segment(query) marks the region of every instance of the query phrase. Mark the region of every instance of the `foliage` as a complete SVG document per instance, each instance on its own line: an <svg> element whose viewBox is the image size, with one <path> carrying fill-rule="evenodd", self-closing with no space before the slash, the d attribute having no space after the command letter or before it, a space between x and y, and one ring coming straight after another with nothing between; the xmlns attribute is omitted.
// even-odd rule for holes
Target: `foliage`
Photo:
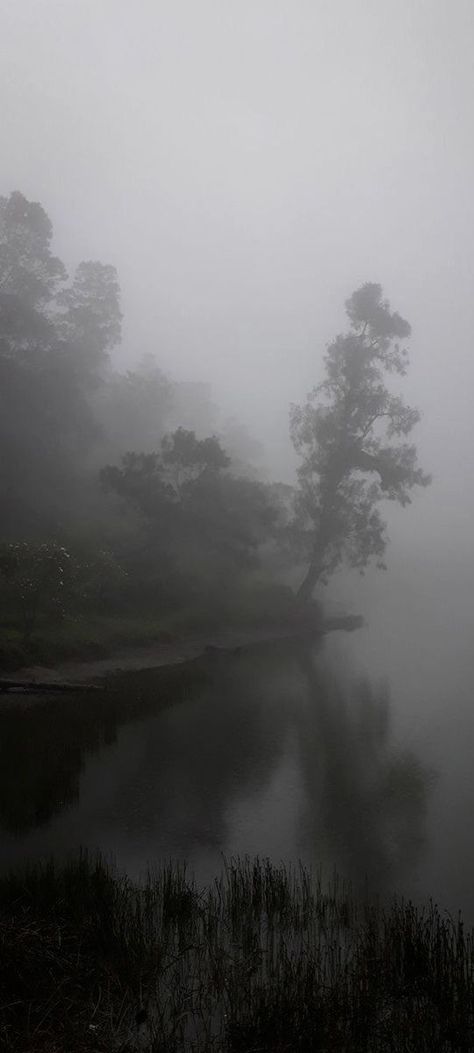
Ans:
<svg viewBox="0 0 474 1053"><path fill-rule="evenodd" d="M346 304L351 330L331 343L326 353L326 379L292 415L292 439L302 458L295 515L291 487L260 482L251 462L260 455L258 446L234 419L220 426L209 384L169 381L151 354L124 375L111 368L111 356L121 337L120 291L115 267L93 260L81 261L71 278L52 248L53 226L41 205L16 192L0 199L0 512L3 542L37 548L35 574L25 571L32 592L41 547L58 538L72 554L75 537L92 529L96 547L69 558L67 594L77 613L96 604L98 615L115 602L127 616L156 615L165 608L220 606L216 595L232 588L263 560L277 577L298 554L310 563L301 594L308 597L317 580L325 581L343 560L362 570L373 557L382 567L386 541L385 527L378 505L383 498L408 504L412 489L429 481L417 464L416 449L406 439L420 416L385 386L385 375L404 375L409 358L400 344L409 334L409 326L382 298L381 286L366 284ZM41 587L23 624L36 621L35 608L59 617L59 597L54 603L55 573L51 568L51 596ZM15 610L27 608L17 579L16 593L11 579L7 589Z"/></svg>
<svg viewBox="0 0 474 1053"><path fill-rule="evenodd" d="M161 444L161 456L164 469L177 494L181 494L183 486L197 481L205 472L214 473L229 466L230 460L221 447L219 441L215 435L202 440L198 440L194 432L180 427L170 435L165 435Z"/></svg>
<svg viewBox="0 0 474 1053"><path fill-rule="evenodd" d="M204 562L207 574L218 574L224 569L249 566L254 563L260 546L271 536L278 517L278 511L269 489L262 484L250 479L235 477L227 471L230 461L215 435L199 441L194 432L179 428L174 433L164 436L158 452L144 453L129 452L122 458L121 466L109 465L101 471L102 486L116 493L141 513L149 525L150 533L157 550L170 556L179 554L181 566L196 570ZM152 552L148 549L149 569L153 561Z"/></svg>
<svg viewBox="0 0 474 1053"><path fill-rule="evenodd" d="M54 299L59 283L66 279L66 271L61 261L51 253L52 226L47 215L39 203L28 201L20 192L13 192L8 198L0 196L0 289L2 296L17 298L29 307L39 308Z"/></svg>
<svg viewBox="0 0 474 1053"><path fill-rule="evenodd" d="M41 618L45 616L54 621L63 619L67 614L92 606L99 610L115 599L118 590L123 587L125 573L112 554L106 551L84 551L79 555L54 542L39 542L24 541L0 544L0 580L3 584L5 607L9 609L11 621L19 621L25 641L29 641Z"/></svg>
<svg viewBox="0 0 474 1053"><path fill-rule="evenodd" d="M80 263L76 271L72 285L65 288L58 297L58 304L66 309L59 319L60 330L64 337L83 357L87 357L89 370L94 371L104 363L108 353L120 340L121 330L120 292L115 268L96 261L89 261Z"/></svg>
<svg viewBox="0 0 474 1053"><path fill-rule="evenodd" d="M98 612L114 609L127 583L127 572L117 559L116 554L107 549L85 544L75 550L72 556L72 588L75 607L78 611L91 610Z"/></svg>
<svg viewBox="0 0 474 1053"><path fill-rule="evenodd" d="M53 225L41 205L16 192L0 199L0 508L2 542L21 546L30 609L24 624L59 616L58 600L53 603L55 576L51 569L51 597L39 586L33 604L33 580L44 556L43 546L58 538L72 554L77 536L93 533L96 551L78 551L68 562L68 605L78 614L95 603L98 615L114 602L125 615L156 614L166 606L206 607L197 594L210 598L221 574L223 581L255 564L260 549L275 532L278 515L271 491L257 482L245 458L253 452L252 439L233 421L229 434L232 445L233 467L217 436L217 412L208 383L170 382L152 355L146 355L135 369L122 374L110 368L110 357L121 336L120 289L113 266L92 260L80 262L71 278L52 250ZM16 585L11 577L7 592L11 624L26 605L17 567ZM26 554L36 562L35 574L26 571ZM104 499L104 489L124 500Z"/></svg>
<svg viewBox="0 0 474 1053"><path fill-rule="evenodd" d="M326 581L343 560L362 571L373 557L381 568L387 541L385 524L377 506L382 499L396 501L404 506L410 503L412 488L429 484L431 478L418 467L416 447L404 440L419 420L419 412L405 404L401 397L390 392L385 383L386 374L405 375L408 364L408 352L398 343L410 335L410 325L396 312L392 312L379 284L366 283L345 303L351 331L337 337L328 347L325 357L326 379L311 392L304 406L293 406L291 414L291 435L293 443L302 460L298 473L299 488L292 534L311 565L299 592L304 597L309 596L318 580Z"/></svg>
<svg viewBox="0 0 474 1053"><path fill-rule="evenodd" d="M52 226L41 205L26 200L21 194L15 193L0 199L0 445L3 453L0 468L0 511L4 535L13 539L21 535L50 536L65 518L75 516L84 490L84 465L100 431L89 400L89 390L98 383L107 354L120 335L119 291L114 268L97 263L81 263L73 282L68 284L65 267L51 252Z"/></svg>
<svg viewBox="0 0 474 1053"><path fill-rule="evenodd" d="M25 639L29 638L35 629L39 615L46 609L60 617L64 615L68 584L70 580L70 554L64 547L53 543L16 542L3 544L0 548L0 575L10 594L13 607L19 609Z"/></svg>

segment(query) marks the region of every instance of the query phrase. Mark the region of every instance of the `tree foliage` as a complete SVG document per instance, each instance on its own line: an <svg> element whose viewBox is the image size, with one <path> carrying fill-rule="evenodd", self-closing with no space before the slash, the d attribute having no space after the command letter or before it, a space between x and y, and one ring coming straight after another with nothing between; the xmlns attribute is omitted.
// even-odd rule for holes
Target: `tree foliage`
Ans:
<svg viewBox="0 0 474 1053"><path fill-rule="evenodd" d="M87 261L80 264L76 270L72 284L63 289L58 297L58 304L65 309L59 317L59 329L65 340L81 358L84 373L94 376L106 362L108 354L120 340L121 329L120 291L115 267L95 261Z"/></svg>
<svg viewBox="0 0 474 1053"><path fill-rule="evenodd" d="M121 317L116 269L97 263L81 263L72 284L68 282L65 267L51 251L52 224L41 206L17 192L0 199L0 509L4 533L12 537L43 533L48 536L66 515L73 515L77 508L84 463L99 431L88 395L100 378L108 352L119 337Z"/></svg>
<svg viewBox="0 0 474 1053"><path fill-rule="evenodd" d="M228 471L230 460L215 435L199 440L193 431L180 428L164 436L157 452L144 453L128 452L121 460L121 465L107 465L101 472L102 485L107 489L115 492L144 517L157 546L162 552L179 553L182 564L196 565L207 559L214 560L216 570L222 570L223 563L228 567L249 565L255 561L259 548L271 535L278 518L278 510L269 488L254 480L234 476Z"/></svg>
<svg viewBox="0 0 474 1053"><path fill-rule="evenodd" d="M30 640L42 618L57 621L91 607L96 611L104 609L116 602L124 585L126 573L110 551L82 545L80 549L75 550L55 542L18 541L14 542L0 542L0 591L5 607L9 612L11 622L20 626L25 640Z"/></svg>
<svg viewBox="0 0 474 1053"><path fill-rule="evenodd" d="M325 356L325 379L311 393L303 406L293 406L291 413L291 438L302 459L298 472L299 485L293 533L310 565L299 592L303 598L309 597L318 580L325 582L343 561L362 571L373 558L381 568L387 542L386 527L378 506L382 498L408 505L413 487L429 485L430 479L418 465L416 447L406 439L420 418L418 410L408 406L398 394L391 393L386 383L387 375L404 376L408 367L408 351L399 343L410 336L410 325L383 298L381 285L367 282L345 302L350 325L349 332L339 336L328 346Z"/></svg>
<svg viewBox="0 0 474 1053"><path fill-rule="evenodd" d="M27 306L39 308L45 305L53 299L60 283L66 279L66 271L62 262L51 253L52 225L47 215L39 203L29 201L20 193L16 191L8 197L0 197L0 289L2 296L11 296L20 300Z"/></svg>
<svg viewBox="0 0 474 1053"><path fill-rule="evenodd" d="M16 542L0 544L0 577L10 608L17 611L25 639L29 639L37 624L38 617L46 610L57 616L63 616L65 609L65 599L71 570L70 561L70 553L63 546L53 543Z"/></svg>

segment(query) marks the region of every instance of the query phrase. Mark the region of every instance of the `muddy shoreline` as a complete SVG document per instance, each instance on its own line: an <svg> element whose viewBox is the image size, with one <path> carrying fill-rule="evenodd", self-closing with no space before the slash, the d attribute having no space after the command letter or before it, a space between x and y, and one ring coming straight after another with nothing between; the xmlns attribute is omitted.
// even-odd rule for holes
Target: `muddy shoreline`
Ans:
<svg viewBox="0 0 474 1053"><path fill-rule="evenodd" d="M17 669L8 673L3 679L10 681L40 681L54 684L67 683L90 683L116 673L184 664L215 652L231 652L259 643L305 637L317 637L333 631L352 631L363 626L363 618L357 614L329 618L319 625L298 627L288 625L248 631L227 629L220 632L197 634L170 643L158 641L154 644L121 649L118 653L99 659L74 660L60 663L53 667L37 665Z"/></svg>

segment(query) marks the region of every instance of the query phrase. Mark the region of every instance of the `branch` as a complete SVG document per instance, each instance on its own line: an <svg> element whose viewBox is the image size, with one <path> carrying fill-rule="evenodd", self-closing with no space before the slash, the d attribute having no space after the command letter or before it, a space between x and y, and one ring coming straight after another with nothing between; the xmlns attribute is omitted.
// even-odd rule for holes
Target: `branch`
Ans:
<svg viewBox="0 0 474 1053"><path fill-rule="evenodd" d="M363 440L367 435L373 426L376 420L385 417L390 416L390 413L386 412L380 412L373 415L366 427L359 436L358 435L359 440Z"/></svg>
<svg viewBox="0 0 474 1053"><path fill-rule="evenodd" d="M383 457L373 455L363 450L352 450L349 455L349 466L364 472L377 472L380 478L380 484L383 490L388 490L390 487L398 485L401 480L401 471L400 466L391 464L383 459Z"/></svg>

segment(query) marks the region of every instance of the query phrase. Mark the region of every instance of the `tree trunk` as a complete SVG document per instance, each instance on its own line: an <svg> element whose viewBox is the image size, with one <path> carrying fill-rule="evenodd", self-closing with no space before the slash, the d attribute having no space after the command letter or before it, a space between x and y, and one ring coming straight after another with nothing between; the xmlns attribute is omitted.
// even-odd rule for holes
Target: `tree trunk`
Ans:
<svg viewBox="0 0 474 1053"><path fill-rule="evenodd" d="M306 574L297 592L297 597L300 602L305 604L311 601L313 591L320 577L324 567L324 557L331 534L331 522L330 517L327 513L322 516L312 550L312 557Z"/></svg>
<svg viewBox="0 0 474 1053"><path fill-rule="evenodd" d="M297 599L303 603L309 603L314 589L324 568L324 557L331 540L334 521L334 504L335 496L343 474L331 472L330 483L325 487L324 506L316 533L312 551L312 557L306 575L297 592Z"/></svg>
<svg viewBox="0 0 474 1053"><path fill-rule="evenodd" d="M303 603L309 603L312 597L313 592L321 573L321 566L319 561L313 560L310 565L306 574L297 592L297 599Z"/></svg>

